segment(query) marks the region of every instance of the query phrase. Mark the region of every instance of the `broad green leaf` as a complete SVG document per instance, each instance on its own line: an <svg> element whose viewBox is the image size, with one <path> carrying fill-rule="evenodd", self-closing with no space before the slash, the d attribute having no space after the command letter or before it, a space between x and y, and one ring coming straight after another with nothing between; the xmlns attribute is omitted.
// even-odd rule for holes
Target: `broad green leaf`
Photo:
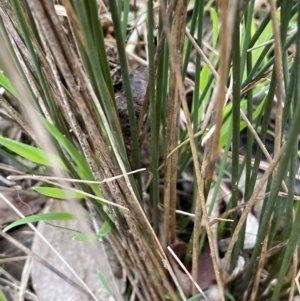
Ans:
<svg viewBox="0 0 300 301"><path fill-rule="evenodd" d="M223 148L227 140L227 134L229 130L229 126L231 121L231 115L230 117L226 119L222 126L221 131L219 146ZM266 96L263 100L255 110L253 113L253 120L255 120L259 115L263 109L265 104L266 98ZM229 114L232 107L232 105L231 103L225 107L223 111L223 118ZM242 102L241 100L241 109L245 111L247 107L247 101L243 100ZM240 131L247 127L246 122L242 121L240 123Z"/></svg>
<svg viewBox="0 0 300 301"><path fill-rule="evenodd" d="M39 193L46 196L58 199L67 199L65 198L74 199L84 199L85 197L85 195L81 193L72 191L69 191L64 189L53 187L33 187L33 191L34 190Z"/></svg>
<svg viewBox="0 0 300 301"><path fill-rule="evenodd" d="M223 121L224 119L223 124L221 130L220 138L219 142L219 146L223 148L226 143L228 134L228 132L232 117L231 113L232 109L232 103L230 103L224 107L223 112ZM241 100L241 109L244 110L245 110L247 105L247 101L243 100L242 102Z"/></svg>
<svg viewBox="0 0 300 301"><path fill-rule="evenodd" d="M22 157L36 163L44 165L63 169L67 171L67 168L61 159L57 156L53 154L47 154L46 152L39 148L28 145L0 136L0 144Z"/></svg>
<svg viewBox="0 0 300 301"><path fill-rule="evenodd" d="M218 15L215 9L211 7L210 12L213 28L213 44L212 46L214 50L215 48L218 40L219 34L219 24Z"/></svg>
<svg viewBox="0 0 300 301"><path fill-rule="evenodd" d="M267 42L271 39L273 34L272 24L270 21L268 24L257 40L254 46L260 46ZM261 47L256 49L252 51L252 56L253 66L257 61L264 48L264 46ZM253 20L253 24L251 29L254 33L257 29L255 24L255 20ZM265 62L267 62L268 58L266 57L264 61Z"/></svg>
<svg viewBox="0 0 300 301"><path fill-rule="evenodd" d="M226 119L222 126L221 131L219 146L223 148L226 143L227 139L227 135L232 116L230 116L230 117ZM263 109L266 100L266 96L264 99L259 105L253 113L253 120L255 120L259 115ZM225 107L223 111L223 119L230 113L232 106L231 102L230 104ZM247 106L247 102L245 100L241 102L241 109L245 111ZM240 131L242 131L245 127L246 129L246 124L243 120L241 123L240 121Z"/></svg>
<svg viewBox="0 0 300 301"><path fill-rule="evenodd" d="M208 82L209 77L210 73L209 67L206 65L202 68L200 78L200 83L199 88L200 86L200 92L202 93L204 90Z"/></svg>
<svg viewBox="0 0 300 301"><path fill-rule="evenodd" d="M70 213L56 212L53 212L49 213L43 213L26 217L16 221L7 226L3 229L3 232L6 232L11 229L17 226L25 224L37 222L42 221L61 220L72 220L76 218L76 216L75 215Z"/></svg>

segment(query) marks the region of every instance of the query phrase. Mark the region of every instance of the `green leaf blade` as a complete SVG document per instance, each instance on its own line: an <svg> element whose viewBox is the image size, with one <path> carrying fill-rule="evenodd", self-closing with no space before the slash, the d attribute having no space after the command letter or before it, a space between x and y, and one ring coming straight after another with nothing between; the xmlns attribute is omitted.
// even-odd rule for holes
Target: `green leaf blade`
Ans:
<svg viewBox="0 0 300 301"><path fill-rule="evenodd" d="M44 165L46 166L60 168L67 171L69 170L67 168L61 159L57 156L53 154L47 154L46 152L39 148L28 145L0 136L0 144L4 146L9 149L9 150L30 161L35 163Z"/></svg>
<svg viewBox="0 0 300 301"><path fill-rule="evenodd" d="M33 190L41 194L52 198L59 199L84 199L85 197L85 195L79 192L71 191L67 191L64 189L52 187L33 187Z"/></svg>
<svg viewBox="0 0 300 301"><path fill-rule="evenodd" d="M35 215L32 215L18 220L10 224L3 229L3 232L6 232L14 227L26 224L31 223L42 221L51 221L55 220L66 221L73 220L77 217L74 214L62 212L53 212L49 213L43 213Z"/></svg>

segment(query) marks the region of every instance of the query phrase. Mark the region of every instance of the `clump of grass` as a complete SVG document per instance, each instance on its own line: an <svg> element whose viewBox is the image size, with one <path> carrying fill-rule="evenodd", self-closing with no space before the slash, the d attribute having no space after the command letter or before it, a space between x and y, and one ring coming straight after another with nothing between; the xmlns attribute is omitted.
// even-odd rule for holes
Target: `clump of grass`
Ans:
<svg viewBox="0 0 300 301"><path fill-rule="evenodd" d="M65 11L59 19L52 1L3 1L0 6L1 24L1 84L5 90L0 99L0 105L31 139L35 147L1 138L3 155L10 155L9 150L25 158L45 167L39 170L40 176L52 176L84 180L73 185L82 195L88 195L102 221L106 221L112 230L106 236L123 268L138 299L143 300L183 300L198 293L197 286L188 287L186 296L170 269L171 278L165 268L168 264L167 248L179 238L181 232L185 233L185 242L189 245L185 260L195 281L201 268L198 264L204 245L208 243L220 299L245 300L281 300L287 293L290 301L296 292L295 282L298 262L297 237L300 214L294 195L298 142L300 109L298 104L299 64L298 1L270 1L261 7L253 0L245 1L243 6L237 2L220 1L217 7L213 1L171 1L167 6L162 0L158 8L150 0L145 7L147 11L146 33L143 37L146 45L134 48L135 54L143 56L143 46L146 51L143 58L148 65L149 81L138 121L132 89L126 50L127 33L131 38L136 28L127 29L131 2L108 0L114 37L106 40L104 28L99 21L97 1L62 1ZM130 151L125 145L118 110L118 93L108 61L108 42L115 42L122 81L122 91L126 99L130 132ZM259 197L265 191L256 239L250 254L244 249L246 222ZM184 205L184 199L179 197L178 184L187 174L192 178L192 201L185 209L193 218L182 218L175 211ZM148 190L141 172L131 172L140 170L145 131L150 140L151 160L149 167L152 177ZM268 134L273 131L274 140L271 155L264 145ZM241 255L247 262L237 277L233 272ZM224 196L224 178L230 174L230 195ZM218 243L223 238L230 238L225 251L221 255ZM210 220L211 215L228 217L231 222ZM193 91L191 100L187 102L187 81ZM133 9L138 24L144 12ZM48 195L61 194L62 190L45 189ZM266 158L264 173L260 175L263 154ZM241 133L247 134L246 146L241 143ZM52 179L51 185L61 186L63 181ZM261 281L262 272L268 272L267 280ZM194 67L194 76L188 71L188 64ZM271 289L269 284L276 278L276 285ZM145 189L149 195L149 203L144 196ZM220 191L224 206L219 205ZM254 144L258 146L255 155L253 151ZM271 119L275 126L270 129ZM160 190L161 180L165 186ZM242 187L242 176L246 183ZM27 168L29 174L34 172Z"/></svg>

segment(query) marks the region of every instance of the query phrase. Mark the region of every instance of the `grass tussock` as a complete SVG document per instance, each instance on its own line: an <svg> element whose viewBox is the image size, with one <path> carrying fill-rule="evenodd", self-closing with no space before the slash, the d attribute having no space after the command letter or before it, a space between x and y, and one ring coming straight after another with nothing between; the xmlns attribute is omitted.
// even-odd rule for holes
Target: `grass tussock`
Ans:
<svg viewBox="0 0 300 301"><path fill-rule="evenodd" d="M298 245L300 214L297 195L299 191L297 176L298 160L300 63L299 1L169 1L68 1L29 1L1 0L0 5L0 83L1 87L0 106L2 119L10 121L19 132L18 137L2 133L0 155L9 160L11 166L22 171L22 176L10 178L23 184L25 179L31 179L36 191L49 197L84 200L96 213L96 220L105 226L105 236L128 281L125 299L132 300L212 300L212 291L222 300L291 300L300 293L297 275L299 262ZM46 216L38 215L33 221L25 218L24 223L43 220Z"/></svg>

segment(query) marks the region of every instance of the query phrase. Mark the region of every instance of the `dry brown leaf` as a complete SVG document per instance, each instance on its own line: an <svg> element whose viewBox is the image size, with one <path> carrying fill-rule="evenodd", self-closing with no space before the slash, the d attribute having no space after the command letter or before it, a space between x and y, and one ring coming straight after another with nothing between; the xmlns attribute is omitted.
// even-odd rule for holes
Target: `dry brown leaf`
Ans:
<svg viewBox="0 0 300 301"><path fill-rule="evenodd" d="M192 283L188 276L186 274L181 268L173 256L169 253L167 253L168 258L174 272L176 276L180 286L185 295L190 295L191 293ZM188 246L187 243L177 241L172 244L171 247L174 252L179 259L183 262L187 251Z"/></svg>
<svg viewBox="0 0 300 301"><path fill-rule="evenodd" d="M204 246L204 248L200 255L198 259L198 278L197 282L203 291L209 288L214 284L216 283L216 279L212 261L210 253L210 249L207 241Z"/></svg>
<svg viewBox="0 0 300 301"><path fill-rule="evenodd" d="M216 283L216 279L215 275L209 247L208 242L206 242L203 250L198 258L198 277L197 282L199 286L202 290L206 290ZM181 269L176 261L171 254L168 254L168 258L180 285L185 294L189 296L192 294L192 282L182 269ZM172 249L178 258L183 262L187 251L188 247L187 243L183 242L176 242L171 245ZM191 267L187 267L189 271Z"/></svg>

